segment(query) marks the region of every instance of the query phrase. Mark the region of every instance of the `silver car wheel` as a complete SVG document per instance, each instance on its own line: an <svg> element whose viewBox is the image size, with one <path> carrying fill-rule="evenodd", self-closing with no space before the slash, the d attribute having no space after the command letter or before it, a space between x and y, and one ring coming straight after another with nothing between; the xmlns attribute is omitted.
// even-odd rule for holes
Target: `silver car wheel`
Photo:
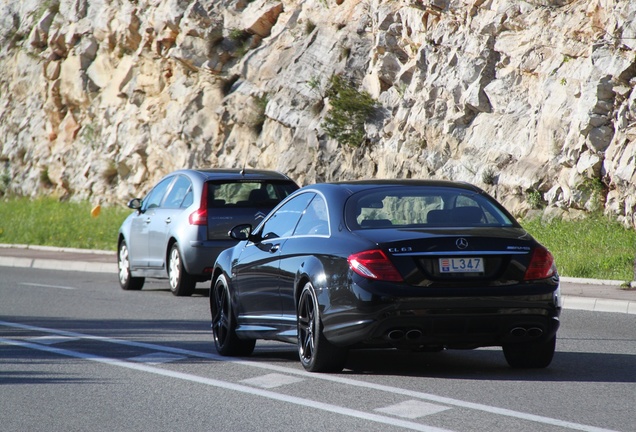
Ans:
<svg viewBox="0 0 636 432"><path fill-rule="evenodd" d="M189 296L193 294L195 290L197 280L187 272L177 243L174 243L170 250L168 262L168 273L170 288L171 292L176 296Z"/></svg>
<svg viewBox="0 0 636 432"><path fill-rule="evenodd" d="M122 240L119 244L117 258L118 256L118 274L120 287L125 290L141 290L145 281L145 277L136 277L132 276L129 251L127 247L126 242Z"/></svg>
<svg viewBox="0 0 636 432"><path fill-rule="evenodd" d="M130 277L130 270L129 255L127 247L125 243L120 246L118 263L119 271L119 281L122 286L126 285Z"/></svg>
<svg viewBox="0 0 636 432"><path fill-rule="evenodd" d="M174 291L178 288L181 274L181 260L179 252L177 248L173 247L170 254L169 265L169 279L171 290Z"/></svg>

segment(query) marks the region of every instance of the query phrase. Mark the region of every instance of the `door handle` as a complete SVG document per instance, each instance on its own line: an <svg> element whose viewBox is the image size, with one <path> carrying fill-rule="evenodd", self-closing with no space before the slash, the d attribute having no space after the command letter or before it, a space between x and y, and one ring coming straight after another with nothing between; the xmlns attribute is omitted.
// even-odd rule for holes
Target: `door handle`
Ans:
<svg viewBox="0 0 636 432"><path fill-rule="evenodd" d="M274 244L276 245L272 245L269 251L270 253L274 253L278 251L280 247L280 244Z"/></svg>
<svg viewBox="0 0 636 432"><path fill-rule="evenodd" d="M168 224L172 223L171 222L171 218L169 217L168 217L165 219L165 223Z"/></svg>
<svg viewBox="0 0 636 432"><path fill-rule="evenodd" d="M151 222L151 218L148 217L145 221L146 224L150 224Z"/></svg>

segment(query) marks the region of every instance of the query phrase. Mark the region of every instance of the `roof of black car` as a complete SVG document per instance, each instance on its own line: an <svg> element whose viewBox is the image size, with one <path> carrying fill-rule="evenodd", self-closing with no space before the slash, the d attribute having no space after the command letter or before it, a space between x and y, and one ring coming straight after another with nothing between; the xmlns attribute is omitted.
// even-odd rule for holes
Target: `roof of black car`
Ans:
<svg viewBox="0 0 636 432"><path fill-rule="evenodd" d="M333 184L349 188L353 191L370 188L368 186L417 186L440 187L451 187L460 188L476 192L481 192L481 189L469 183L444 180L420 179L369 179L367 180L346 181L338 182L334 182Z"/></svg>

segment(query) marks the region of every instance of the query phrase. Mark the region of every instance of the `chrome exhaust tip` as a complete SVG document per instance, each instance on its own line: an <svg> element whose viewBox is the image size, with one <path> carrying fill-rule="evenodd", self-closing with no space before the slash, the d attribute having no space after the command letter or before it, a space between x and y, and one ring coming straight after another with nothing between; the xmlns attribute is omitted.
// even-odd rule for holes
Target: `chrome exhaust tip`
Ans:
<svg viewBox="0 0 636 432"><path fill-rule="evenodd" d="M405 334L404 331L400 330L391 330L387 335L389 340L396 341L401 339L404 338Z"/></svg>
<svg viewBox="0 0 636 432"><path fill-rule="evenodd" d="M527 332L527 331L525 328L521 327L516 327L511 330L510 331L510 335L514 337L520 338L526 336Z"/></svg>
<svg viewBox="0 0 636 432"><path fill-rule="evenodd" d="M417 329L413 329L408 331L407 330L406 337L408 340L416 340L421 338L422 336L422 331L421 331Z"/></svg>

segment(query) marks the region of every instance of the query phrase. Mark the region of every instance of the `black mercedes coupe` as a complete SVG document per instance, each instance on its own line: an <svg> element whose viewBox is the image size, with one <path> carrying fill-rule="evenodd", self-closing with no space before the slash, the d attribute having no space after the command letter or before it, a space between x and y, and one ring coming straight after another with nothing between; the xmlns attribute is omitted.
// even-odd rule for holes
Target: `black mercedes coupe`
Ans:
<svg viewBox="0 0 636 432"><path fill-rule="evenodd" d="M412 350L469 349L500 345L509 366L517 368L546 368L553 359L561 306L559 279L552 254L527 233L504 207L478 187L464 183L427 180L372 180L304 186L281 202L257 227L238 225L229 234L240 243L218 255L213 271L210 300L213 336L219 354L239 357L251 354L258 338L297 343L300 360L306 371L337 372L344 368L349 349L385 347Z"/></svg>

